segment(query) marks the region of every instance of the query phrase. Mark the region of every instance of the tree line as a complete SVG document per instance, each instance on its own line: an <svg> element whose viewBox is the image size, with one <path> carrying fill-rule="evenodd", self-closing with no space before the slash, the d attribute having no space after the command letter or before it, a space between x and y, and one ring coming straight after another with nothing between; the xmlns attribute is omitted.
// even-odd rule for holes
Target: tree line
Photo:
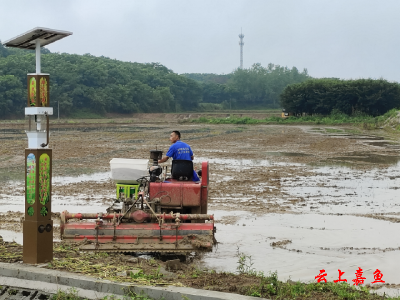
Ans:
<svg viewBox="0 0 400 300"><path fill-rule="evenodd" d="M98 57L88 54L83 55L50 53L47 49L42 49L42 73L50 73L50 102L53 107L59 102L60 110L64 116L71 114L79 110L103 114L107 112L122 113L147 112L170 112L192 110L196 110L202 98L202 91L200 86L196 81L177 74L159 63L140 63L124 62L104 57ZM23 114L23 109L26 105L26 99L27 73L32 73L35 69L35 53L31 51L3 47L0 42L0 115L5 116L15 113Z"/></svg>
<svg viewBox="0 0 400 300"><path fill-rule="evenodd" d="M200 109L247 108L264 108L279 107L279 95L288 84L301 82L309 78L306 70L299 72L295 67L291 69L271 64L264 68L261 64L254 64L250 69L236 69L231 73L222 75L193 73L179 75L161 64L157 63L146 63L124 62L104 57L98 57L88 54L83 55L51 53L48 49L42 47L42 72L50 74L50 100L53 106L59 104L62 117L80 111L93 112L97 114L114 113L195 111ZM10 48L5 48L0 42L0 116L5 117L11 114L23 115L23 109L26 105L26 74L35 71L35 55L33 50L25 50Z"/></svg>
<svg viewBox="0 0 400 300"><path fill-rule="evenodd" d="M342 80L334 78L325 78L321 79L310 79L304 82L290 85L285 88L280 96L280 101L281 105L286 111L298 114L316 115L315 114L327 115L334 111L339 111L348 115L353 115L362 114L374 116L382 115L391 109L400 107L400 85L396 82L392 82L382 79L377 80L369 79L347 80Z"/></svg>
<svg viewBox="0 0 400 300"><path fill-rule="evenodd" d="M204 104L208 103L221 105L225 108L252 108L256 109L275 108L280 108L279 96L286 86L296 83L302 82L310 78L306 69L300 72L296 67L289 68L278 65L270 64L264 68L259 62L246 69L235 69L232 73L224 75L191 73L182 75L195 80L201 84L202 90L202 101Z"/></svg>

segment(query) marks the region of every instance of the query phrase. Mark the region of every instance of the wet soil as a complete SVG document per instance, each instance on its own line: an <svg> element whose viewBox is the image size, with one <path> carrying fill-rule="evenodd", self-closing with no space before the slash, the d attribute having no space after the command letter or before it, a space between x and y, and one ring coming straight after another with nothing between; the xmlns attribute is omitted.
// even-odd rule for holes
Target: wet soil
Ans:
<svg viewBox="0 0 400 300"><path fill-rule="evenodd" d="M142 285L156 285L161 286L165 285L188 286L220 291L234 292L244 294L251 286L259 284L260 279L253 275L244 275L240 277L229 273L218 273L199 270L197 265L193 263L193 257L187 259L183 257L177 257L173 256L152 258L148 256L135 256L118 253L83 253L77 249L78 245L58 243L54 243L54 259L50 264L45 264L38 266L47 268L78 273L95 277L99 279L104 279L135 283ZM9 263L20 262L22 259L22 245L12 242L5 242L0 239L0 261Z"/></svg>
<svg viewBox="0 0 400 300"><path fill-rule="evenodd" d="M78 206L94 205L102 209L113 199L113 184L108 178L109 162L113 157L136 158L149 158L149 150L157 147L165 151L169 148L168 133L178 126L182 133L182 139L189 142L195 153L195 162L198 168L202 159L210 161L211 172L210 195L210 208L221 207L227 210L247 210L257 214L262 213L295 211L297 205L304 205L303 197L292 197L281 187L287 182L305 178L313 172L310 163L314 164L340 161L346 163L349 159L359 170L369 170L379 165L385 167L398 161L397 150L373 146L345 137L328 137L322 134L314 134L301 127L286 126L250 126L220 125L216 126L192 125L178 125L152 126L132 124L76 124L54 129L51 134L51 146L53 150L53 176L60 177L53 189L53 205L67 205L79 199ZM21 130L3 131L3 137L20 137L16 140L4 140L0 152L0 180L9 182L23 180L24 168L22 150L27 142L21 126ZM22 202L24 190L22 185L13 183L0 186L0 195L4 195L2 203L6 210L17 210L15 198ZM77 182L70 182L70 176L101 174L102 171L106 175L100 180L87 178ZM372 155L379 156L380 160L371 162L367 159ZM366 158L356 153L369 151ZM63 197L75 197L70 201L62 201ZM239 201L230 201L232 197Z"/></svg>
<svg viewBox="0 0 400 300"><path fill-rule="evenodd" d="M285 280L291 276L293 280L312 281L318 270L332 266L331 277L335 277L338 268L348 267L347 273L353 273L356 263L367 270L374 268L386 268L387 283L400 284L394 272L399 266L392 265L400 253L400 241L390 227L400 222L400 204L397 191L400 185L400 145L398 137L382 130L368 131L351 127L327 127L264 125L234 125L180 124L168 122L151 124L147 119L143 124L117 120L113 123L76 123L54 124L49 143L53 150L53 212L59 212L66 209L72 212L103 212L114 198L114 185L109 176L109 161L113 158L149 158L149 150L157 148L166 152L169 146L168 135L173 130L180 129L183 141L190 143L195 155L195 165L198 169L203 160L210 161L209 213L216 213L218 249L211 254L204 255L198 262L205 268L234 272L237 266L236 247L255 257L255 269L266 272L277 270ZM2 208L0 216L0 236L14 231L8 240L21 238L21 221L24 209L24 148L28 145L22 124L0 123L0 136L2 144L0 150L0 204ZM352 235L356 226L363 226L363 230ZM334 224L342 222L348 227L335 228ZM346 222L341 216L349 217ZM364 259L355 259L355 255Z"/></svg>

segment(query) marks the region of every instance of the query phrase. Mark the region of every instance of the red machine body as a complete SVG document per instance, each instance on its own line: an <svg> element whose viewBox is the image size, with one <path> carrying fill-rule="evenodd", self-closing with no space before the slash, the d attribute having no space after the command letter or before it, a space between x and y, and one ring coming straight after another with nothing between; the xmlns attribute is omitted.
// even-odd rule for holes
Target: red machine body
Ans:
<svg viewBox="0 0 400 300"><path fill-rule="evenodd" d="M165 182L154 182L150 183L149 195L151 201L156 198L160 199L161 208L166 210L177 209L181 210L183 212L197 214L207 214L208 190L209 177L208 162L202 162L202 176L200 182L186 181L179 181L175 179L169 179Z"/></svg>

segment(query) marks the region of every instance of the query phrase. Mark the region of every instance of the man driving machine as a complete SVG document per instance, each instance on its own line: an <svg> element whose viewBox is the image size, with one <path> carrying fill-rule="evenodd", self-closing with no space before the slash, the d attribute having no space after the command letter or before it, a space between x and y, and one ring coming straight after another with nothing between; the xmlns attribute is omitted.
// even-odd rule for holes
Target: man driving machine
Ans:
<svg viewBox="0 0 400 300"><path fill-rule="evenodd" d="M193 152L189 145L185 143L180 140L181 136L180 131L172 131L169 138L172 144L169 149L165 156L158 161L158 163L163 163L167 161L171 156L173 159L172 170L174 167L174 162L183 161L192 161L194 158ZM193 169L192 179L194 181L199 181L199 178L196 172ZM179 177L185 177L184 175ZM190 178L185 178L187 180ZM193 168L193 164L192 167Z"/></svg>

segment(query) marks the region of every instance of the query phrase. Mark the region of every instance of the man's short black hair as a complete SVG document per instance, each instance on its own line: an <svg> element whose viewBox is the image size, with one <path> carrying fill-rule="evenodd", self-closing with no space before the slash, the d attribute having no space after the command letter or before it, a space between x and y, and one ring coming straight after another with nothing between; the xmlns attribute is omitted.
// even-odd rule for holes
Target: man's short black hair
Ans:
<svg viewBox="0 0 400 300"><path fill-rule="evenodd" d="M178 137L180 140L181 136L181 135L179 131L174 130L173 133L175 133Z"/></svg>

